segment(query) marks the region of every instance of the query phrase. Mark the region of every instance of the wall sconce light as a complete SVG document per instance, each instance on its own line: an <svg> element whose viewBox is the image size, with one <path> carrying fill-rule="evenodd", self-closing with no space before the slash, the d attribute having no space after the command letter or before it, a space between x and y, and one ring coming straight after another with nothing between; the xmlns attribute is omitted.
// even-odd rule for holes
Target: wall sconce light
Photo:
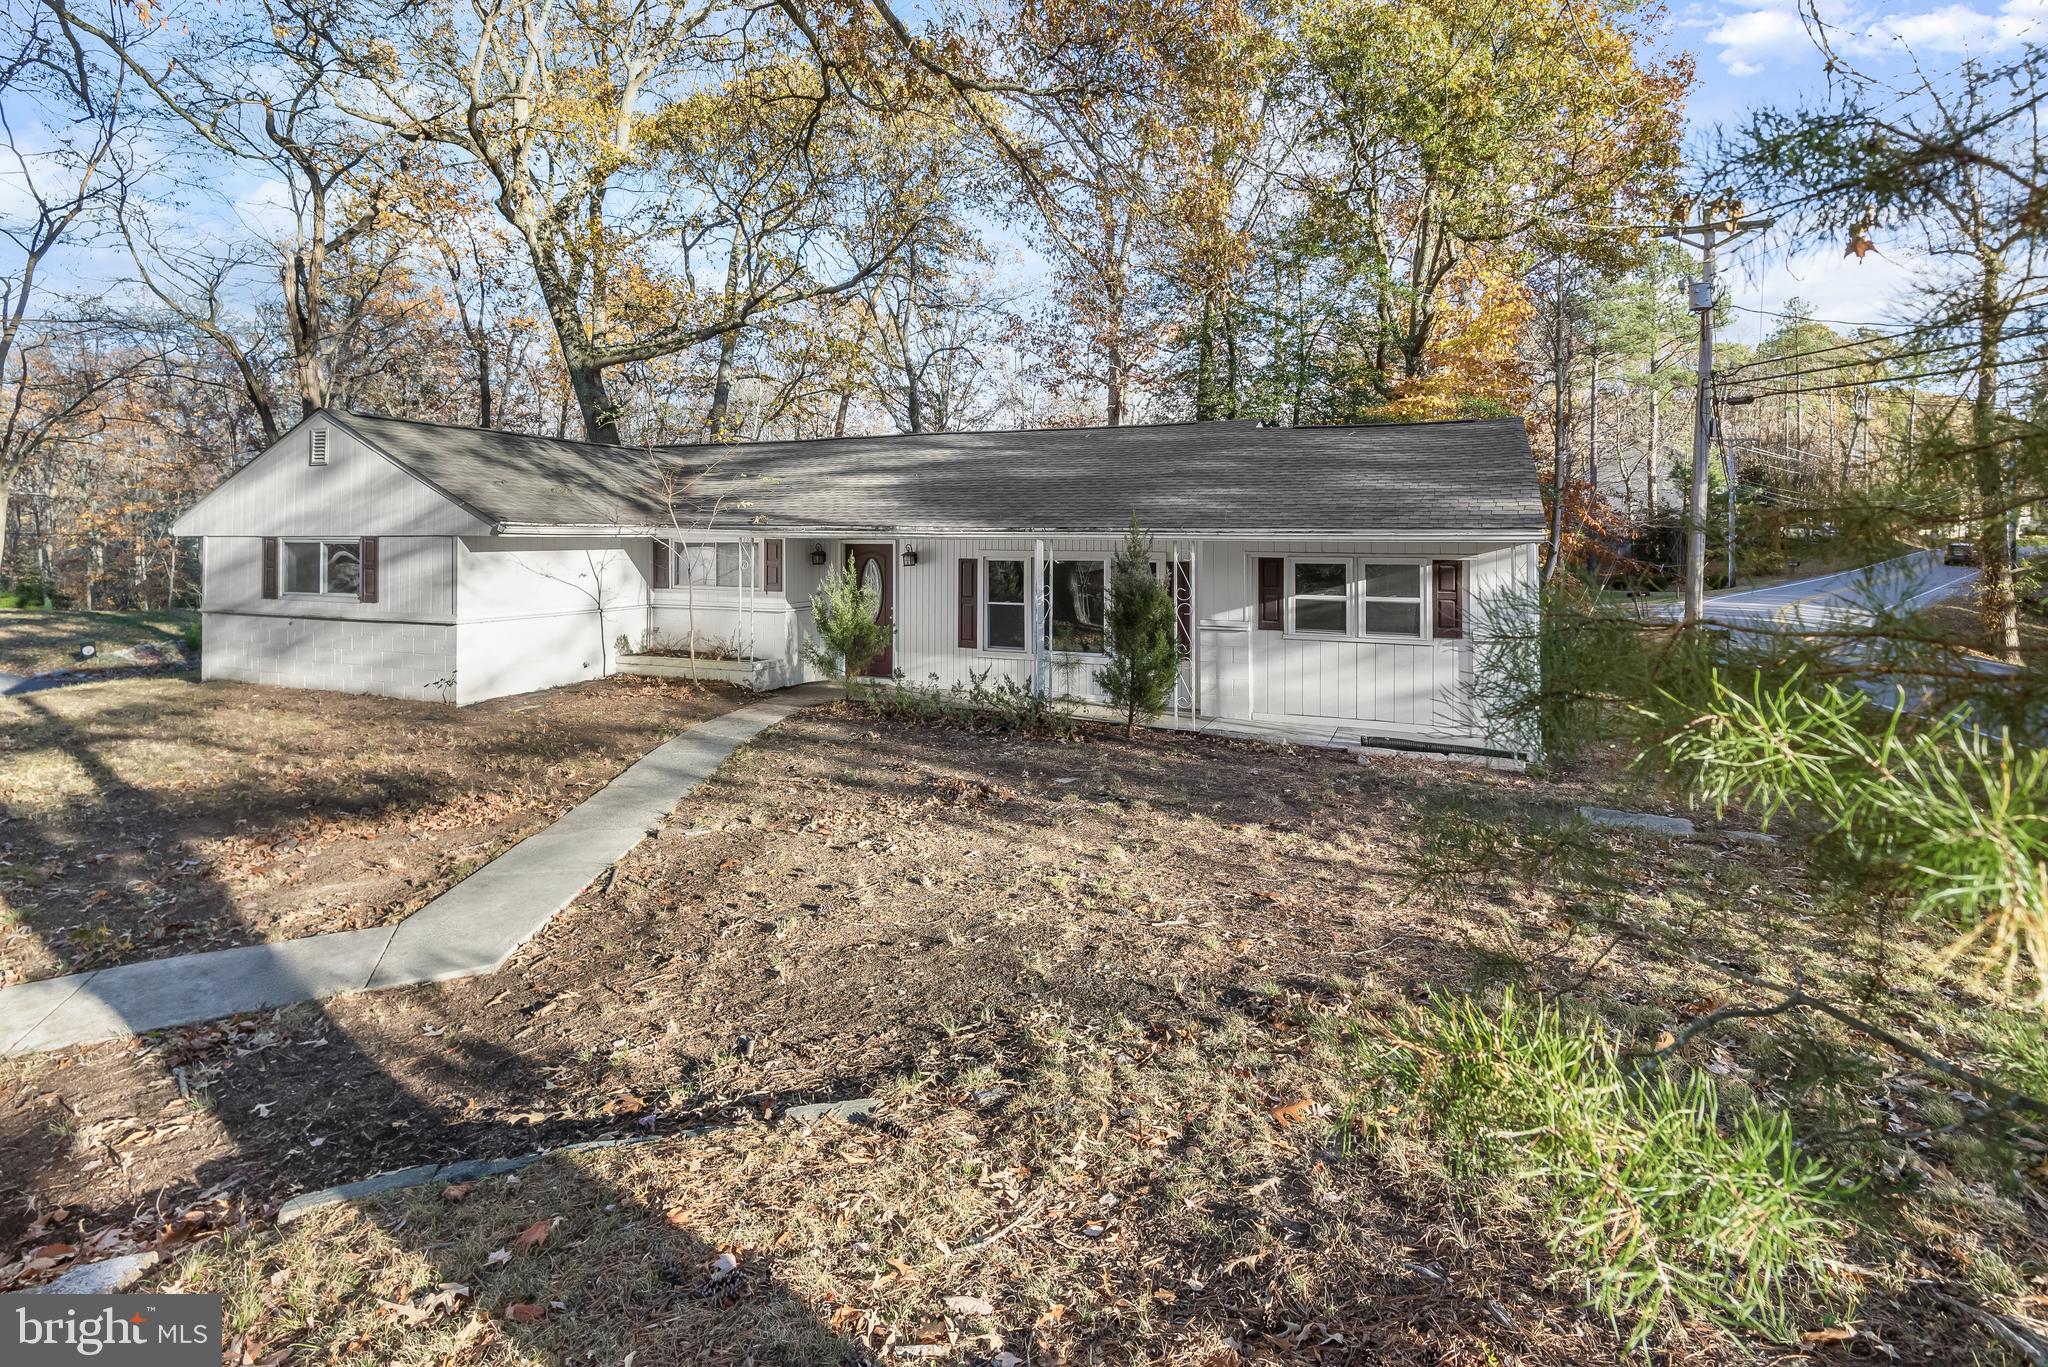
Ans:
<svg viewBox="0 0 2048 1367"><path fill-rule="evenodd" d="M814 543L809 556L810 563L814 566L822 567L827 564L828 556L824 546Z"/></svg>
<svg viewBox="0 0 2048 1367"><path fill-rule="evenodd" d="M919 561L918 551L911 549L904 551L901 557L902 564L908 567L917 565Z"/></svg>

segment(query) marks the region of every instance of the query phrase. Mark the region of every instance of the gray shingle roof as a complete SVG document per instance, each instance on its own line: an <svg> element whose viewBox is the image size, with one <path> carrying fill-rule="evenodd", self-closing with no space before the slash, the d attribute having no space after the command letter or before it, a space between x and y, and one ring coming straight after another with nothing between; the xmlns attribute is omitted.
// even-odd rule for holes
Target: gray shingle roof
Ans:
<svg viewBox="0 0 2048 1367"><path fill-rule="evenodd" d="M1105 532L1125 529L1134 516L1149 531L1171 533L1542 532L1543 515L1526 433L1520 420L1297 428L1263 427L1252 421L831 439L707 447L612 448L571 441L350 414L337 419L440 490L500 526L665 525L671 521L666 485L678 486L675 521L698 526L714 501L722 524L793 530Z"/></svg>

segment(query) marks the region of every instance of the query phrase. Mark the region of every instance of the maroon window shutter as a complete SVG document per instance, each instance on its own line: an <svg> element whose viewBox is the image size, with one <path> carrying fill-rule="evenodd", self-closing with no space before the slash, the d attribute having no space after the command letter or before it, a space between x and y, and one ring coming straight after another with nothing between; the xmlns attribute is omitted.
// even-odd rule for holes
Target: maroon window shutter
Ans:
<svg viewBox="0 0 2048 1367"><path fill-rule="evenodd" d="M1462 638L1463 562L1455 560L1436 560L1434 564L1433 596L1434 606L1433 636L1439 639L1458 639Z"/></svg>
<svg viewBox="0 0 2048 1367"><path fill-rule="evenodd" d="M780 540L768 540L763 542L763 587L765 591L780 592L783 588L783 564L784 542Z"/></svg>
<svg viewBox="0 0 2048 1367"><path fill-rule="evenodd" d="M960 647L970 649L977 648L979 637L978 591L979 560L971 558L958 560L959 597L957 642Z"/></svg>
<svg viewBox="0 0 2048 1367"><path fill-rule="evenodd" d="M1192 598L1191 565L1183 562L1175 567L1174 593L1180 636L1179 647L1183 656L1190 652L1194 638L1192 623Z"/></svg>
<svg viewBox="0 0 2048 1367"><path fill-rule="evenodd" d="M279 596L279 559L280 545L278 537L263 537L262 542L262 598L276 600Z"/></svg>
<svg viewBox="0 0 2048 1367"><path fill-rule="evenodd" d="M378 602L379 582L379 542L377 537L365 537L360 539L359 562L359 600L368 603Z"/></svg>
<svg viewBox="0 0 2048 1367"><path fill-rule="evenodd" d="M657 539L652 542L652 587L658 590L670 588L670 544L663 540Z"/></svg>
<svg viewBox="0 0 2048 1367"><path fill-rule="evenodd" d="M1284 626L1284 559L1277 557L1261 557L1258 561L1258 615L1257 626L1259 630L1282 630Z"/></svg>

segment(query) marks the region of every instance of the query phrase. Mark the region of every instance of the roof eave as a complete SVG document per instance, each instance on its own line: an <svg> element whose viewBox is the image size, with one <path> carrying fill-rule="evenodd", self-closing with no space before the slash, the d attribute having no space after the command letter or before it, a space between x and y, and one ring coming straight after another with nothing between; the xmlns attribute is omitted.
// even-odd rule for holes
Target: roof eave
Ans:
<svg viewBox="0 0 2048 1367"><path fill-rule="evenodd" d="M688 528L671 524L577 523L525 523L506 521L495 527L497 535L558 536L678 537L692 534L715 540L749 535L782 538L831 538L853 536L960 538L994 538L1123 537L1129 526L1041 528L823 524ZM1270 540L1481 540L1519 543L1544 539L1548 532L1542 523L1519 527L1339 528L1145 528L1146 535L1207 540L1265 539Z"/></svg>

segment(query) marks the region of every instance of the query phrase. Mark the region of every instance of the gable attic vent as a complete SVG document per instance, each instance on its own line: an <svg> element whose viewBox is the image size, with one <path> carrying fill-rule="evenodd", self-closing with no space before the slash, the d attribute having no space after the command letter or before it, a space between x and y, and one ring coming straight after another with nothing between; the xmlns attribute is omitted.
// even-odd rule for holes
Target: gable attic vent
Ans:
<svg viewBox="0 0 2048 1367"><path fill-rule="evenodd" d="M309 464L316 467L328 465L328 430L323 426L313 430L310 437L310 447Z"/></svg>

